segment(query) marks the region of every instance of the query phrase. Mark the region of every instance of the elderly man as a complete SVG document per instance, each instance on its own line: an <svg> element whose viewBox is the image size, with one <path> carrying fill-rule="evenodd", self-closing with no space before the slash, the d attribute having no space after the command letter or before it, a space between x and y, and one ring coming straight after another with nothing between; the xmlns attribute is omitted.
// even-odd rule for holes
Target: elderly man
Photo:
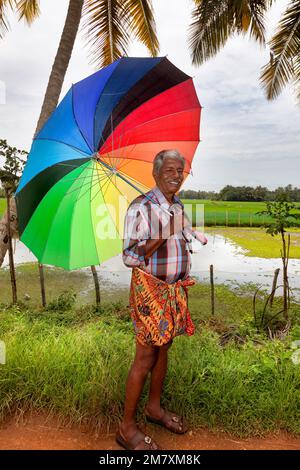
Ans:
<svg viewBox="0 0 300 470"><path fill-rule="evenodd" d="M192 335L194 331L187 304L187 287L195 282L188 277L191 263L189 241L192 231L183 209L183 205L176 195L180 188L184 178L185 159L175 150L163 150L155 158L153 164L153 174L156 184L154 189L134 200L129 207L125 219L125 230L123 252L123 260L126 266L133 268L130 293L130 309L136 336L136 354L127 378L124 415L116 435L117 442L126 449L136 450L141 449L159 449L159 445L137 427L135 418L136 410L148 373L151 372L149 399L145 409L145 415L147 420L163 426L172 432L181 434L187 431L183 418L161 407L161 395L167 368L168 350L175 336L185 333ZM207 241L204 236L200 241L204 245Z"/></svg>

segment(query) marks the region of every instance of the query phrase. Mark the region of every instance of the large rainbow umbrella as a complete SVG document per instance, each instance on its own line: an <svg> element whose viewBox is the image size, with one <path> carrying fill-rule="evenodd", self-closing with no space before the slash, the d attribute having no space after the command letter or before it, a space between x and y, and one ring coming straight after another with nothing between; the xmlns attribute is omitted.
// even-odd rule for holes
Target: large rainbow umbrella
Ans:
<svg viewBox="0 0 300 470"><path fill-rule="evenodd" d="M34 254L41 263L55 265L69 270L101 263L121 252L124 214L129 203L140 194L146 192L153 187L152 164L154 156L162 149L177 149L186 157L185 177L189 174L193 157L198 145L201 107L196 94L192 78L173 65L166 57L152 58L128 58L124 57L72 86L33 141L29 156L16 193L20 239Z"/></svg>

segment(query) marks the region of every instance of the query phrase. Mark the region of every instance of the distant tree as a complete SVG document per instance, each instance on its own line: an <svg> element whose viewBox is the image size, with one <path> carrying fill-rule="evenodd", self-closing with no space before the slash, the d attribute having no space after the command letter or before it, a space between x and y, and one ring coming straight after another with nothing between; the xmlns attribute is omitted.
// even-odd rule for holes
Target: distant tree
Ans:
<svg viewBox="0 0 300 470"><path fill-rule="evenodd" d="M258 202L261 201L265 201L268 190L266 187L258 186L253 190L253 192L254 200Z"/></svg>

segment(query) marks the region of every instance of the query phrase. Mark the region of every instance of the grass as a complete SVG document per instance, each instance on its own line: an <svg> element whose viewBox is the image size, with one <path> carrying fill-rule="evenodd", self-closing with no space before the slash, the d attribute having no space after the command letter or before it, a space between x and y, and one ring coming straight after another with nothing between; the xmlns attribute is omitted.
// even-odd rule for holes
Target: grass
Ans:
<svg viewBox="0 0 300 470"><path fill-rule="evenodd" d="M183 202L189 215L191 216L189 210L192 210L193 225L197 224L196 213L196 208L198 204L204 204L204 226L217 226L221 225L230 226L252 227L256 226L260 226L265 222L270 222L272 221L271 217L255 215L255 213L266 209L266 202L217 201L208 200L182 199ZM298 209L300 210L300 203L295 203ZM192 209L187 209L189 204Z"/></svg>
<svg viewBox="0 0 300 470"><path fill-rule="evenodd" d="M283 428L295 433L300 433L300 413L299 409L300 389L300 368L291 361L291 341L300 337L299 305L294 303L291 313L294 326L289 337L284 341L270 341L256 331L251 318L251 286L231 290L224 286L216 286L216 315L212 318L210 314L208 286L198 285L190 289L190 309L198 330L194 336L177 338L170 352L170 362L164 390L164 404L175 411L183 412L193 426L206 426L223 429L238 435L256 435ZM5 341L7 349L7 364L0 366L0 419L4 419L17 410L47 410L70 422L82 422L96 428L117 422L122 413L126 377L134 352L134 342L131 322L124 302L110 303L98 309L90 305L46 310L4 306L0 310L0 338ZM221 346L224 333L233 332L231 339ZM148 394L145 389L140 407L142 411ZM234 340L243 336L242 344Z"/></svg>
<svg viewBox="0 0 300 470"><path fill-rule="evenodd" d="M76 292L77 302L78 305L95 302L95 293L92 273L90 270L84 271L78 270L70 271L66 271L62 268L52 267L44 265L44 271L46 290L46 300L50 302L56 298L66 290ZM39 276L38 267L37 263L24 263L16 266L16 274L18 299L25 302L28 307L34 308L40 305L41 300ZM2 268L0 271L0 302L9 303L11 300L11 290L9 269ZM117 292L119 298L125 300L126 295L124 290L112 285L107 285L103 280L100 274L99 278L102 300L106 301L113 300Z"/></svg>
<svg viewBox="0 0 300 470"><path fill-rule="evenodd" d="M281 258L280 249L282 248L282 244L280 235L276 235L273 237L260 228L255 228L245 227L241 228L233 227L206 227L206 233L218 234L230 239L239 246L246 250L244 254L247 256L266 258ZM300 229L292 228L288 229L291 237L290 258L300 259Z"/></svg>

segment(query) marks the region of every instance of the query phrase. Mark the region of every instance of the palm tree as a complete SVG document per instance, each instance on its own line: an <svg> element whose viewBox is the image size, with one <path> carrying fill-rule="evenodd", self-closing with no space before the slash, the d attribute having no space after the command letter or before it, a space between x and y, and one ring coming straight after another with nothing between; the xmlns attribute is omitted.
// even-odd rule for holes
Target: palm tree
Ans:
<svg viewBox="0 0 300 470"><path fill-rule="evenodd" d="M192 13L193 21L190 27L189 43L191 48L193 64L199 65L210 58L215 56L233 34L238 33L244 34L249 33L249 35L261 44L265 44L265 34L264 17L266 12L272 3L272 0L194 0L195 7Z"/></svg>
<svg viewBox="0 0 300 470"><path fill-rule="evenodd" d="M194 0L195 7L192 13L193 21L190 27L189 41L193 64L199 65L217 54L231 36L237 33L248 34L262 45L266 45L265 36L265 16L274 1L265 0ZM267 98L274 99L288 82L293 81L298 89L298 98L300 102L299 80L300 76L300 0L291 0L279 24L279 28L268 44L271 50L271 58L270 63L264 66L261 77L262 84L265 89Z"/></svg>
<svg viewBox="0 0 300 470"><path fill-rule="evenodd" d="M82 16L84 20L83 28L86 32L87 42L90 46L93 62L99 67L105 66L120 57L127 54L130 36L134 36L146 46L152 56L157 55L159 48L151 0L70 0L67 14L61 38L49 79L35 133L39 131L57 105L79 27ZM29 25L40 15L39 0L0 0L0 39L9 29L7 14L10 9L16 11L20 20L24 18ZM16 211L14 198L11 198L11 211ZM5 233L0 241L0 245L4 244ZM6 220L7 214L2 217ZM7 250L4 246L2 252Z"/></svg>
<svg viewBox="0 0 300 470"><path fill-rule="evenodd" d="M285 86L290 82L294 82L299 103L300 103L300 0L292 0L288 5L280 21L274 36L269 43L271 54L270 62L264 66L261 76L261 80L268 99L273 99L277 97Z"/></svg>

